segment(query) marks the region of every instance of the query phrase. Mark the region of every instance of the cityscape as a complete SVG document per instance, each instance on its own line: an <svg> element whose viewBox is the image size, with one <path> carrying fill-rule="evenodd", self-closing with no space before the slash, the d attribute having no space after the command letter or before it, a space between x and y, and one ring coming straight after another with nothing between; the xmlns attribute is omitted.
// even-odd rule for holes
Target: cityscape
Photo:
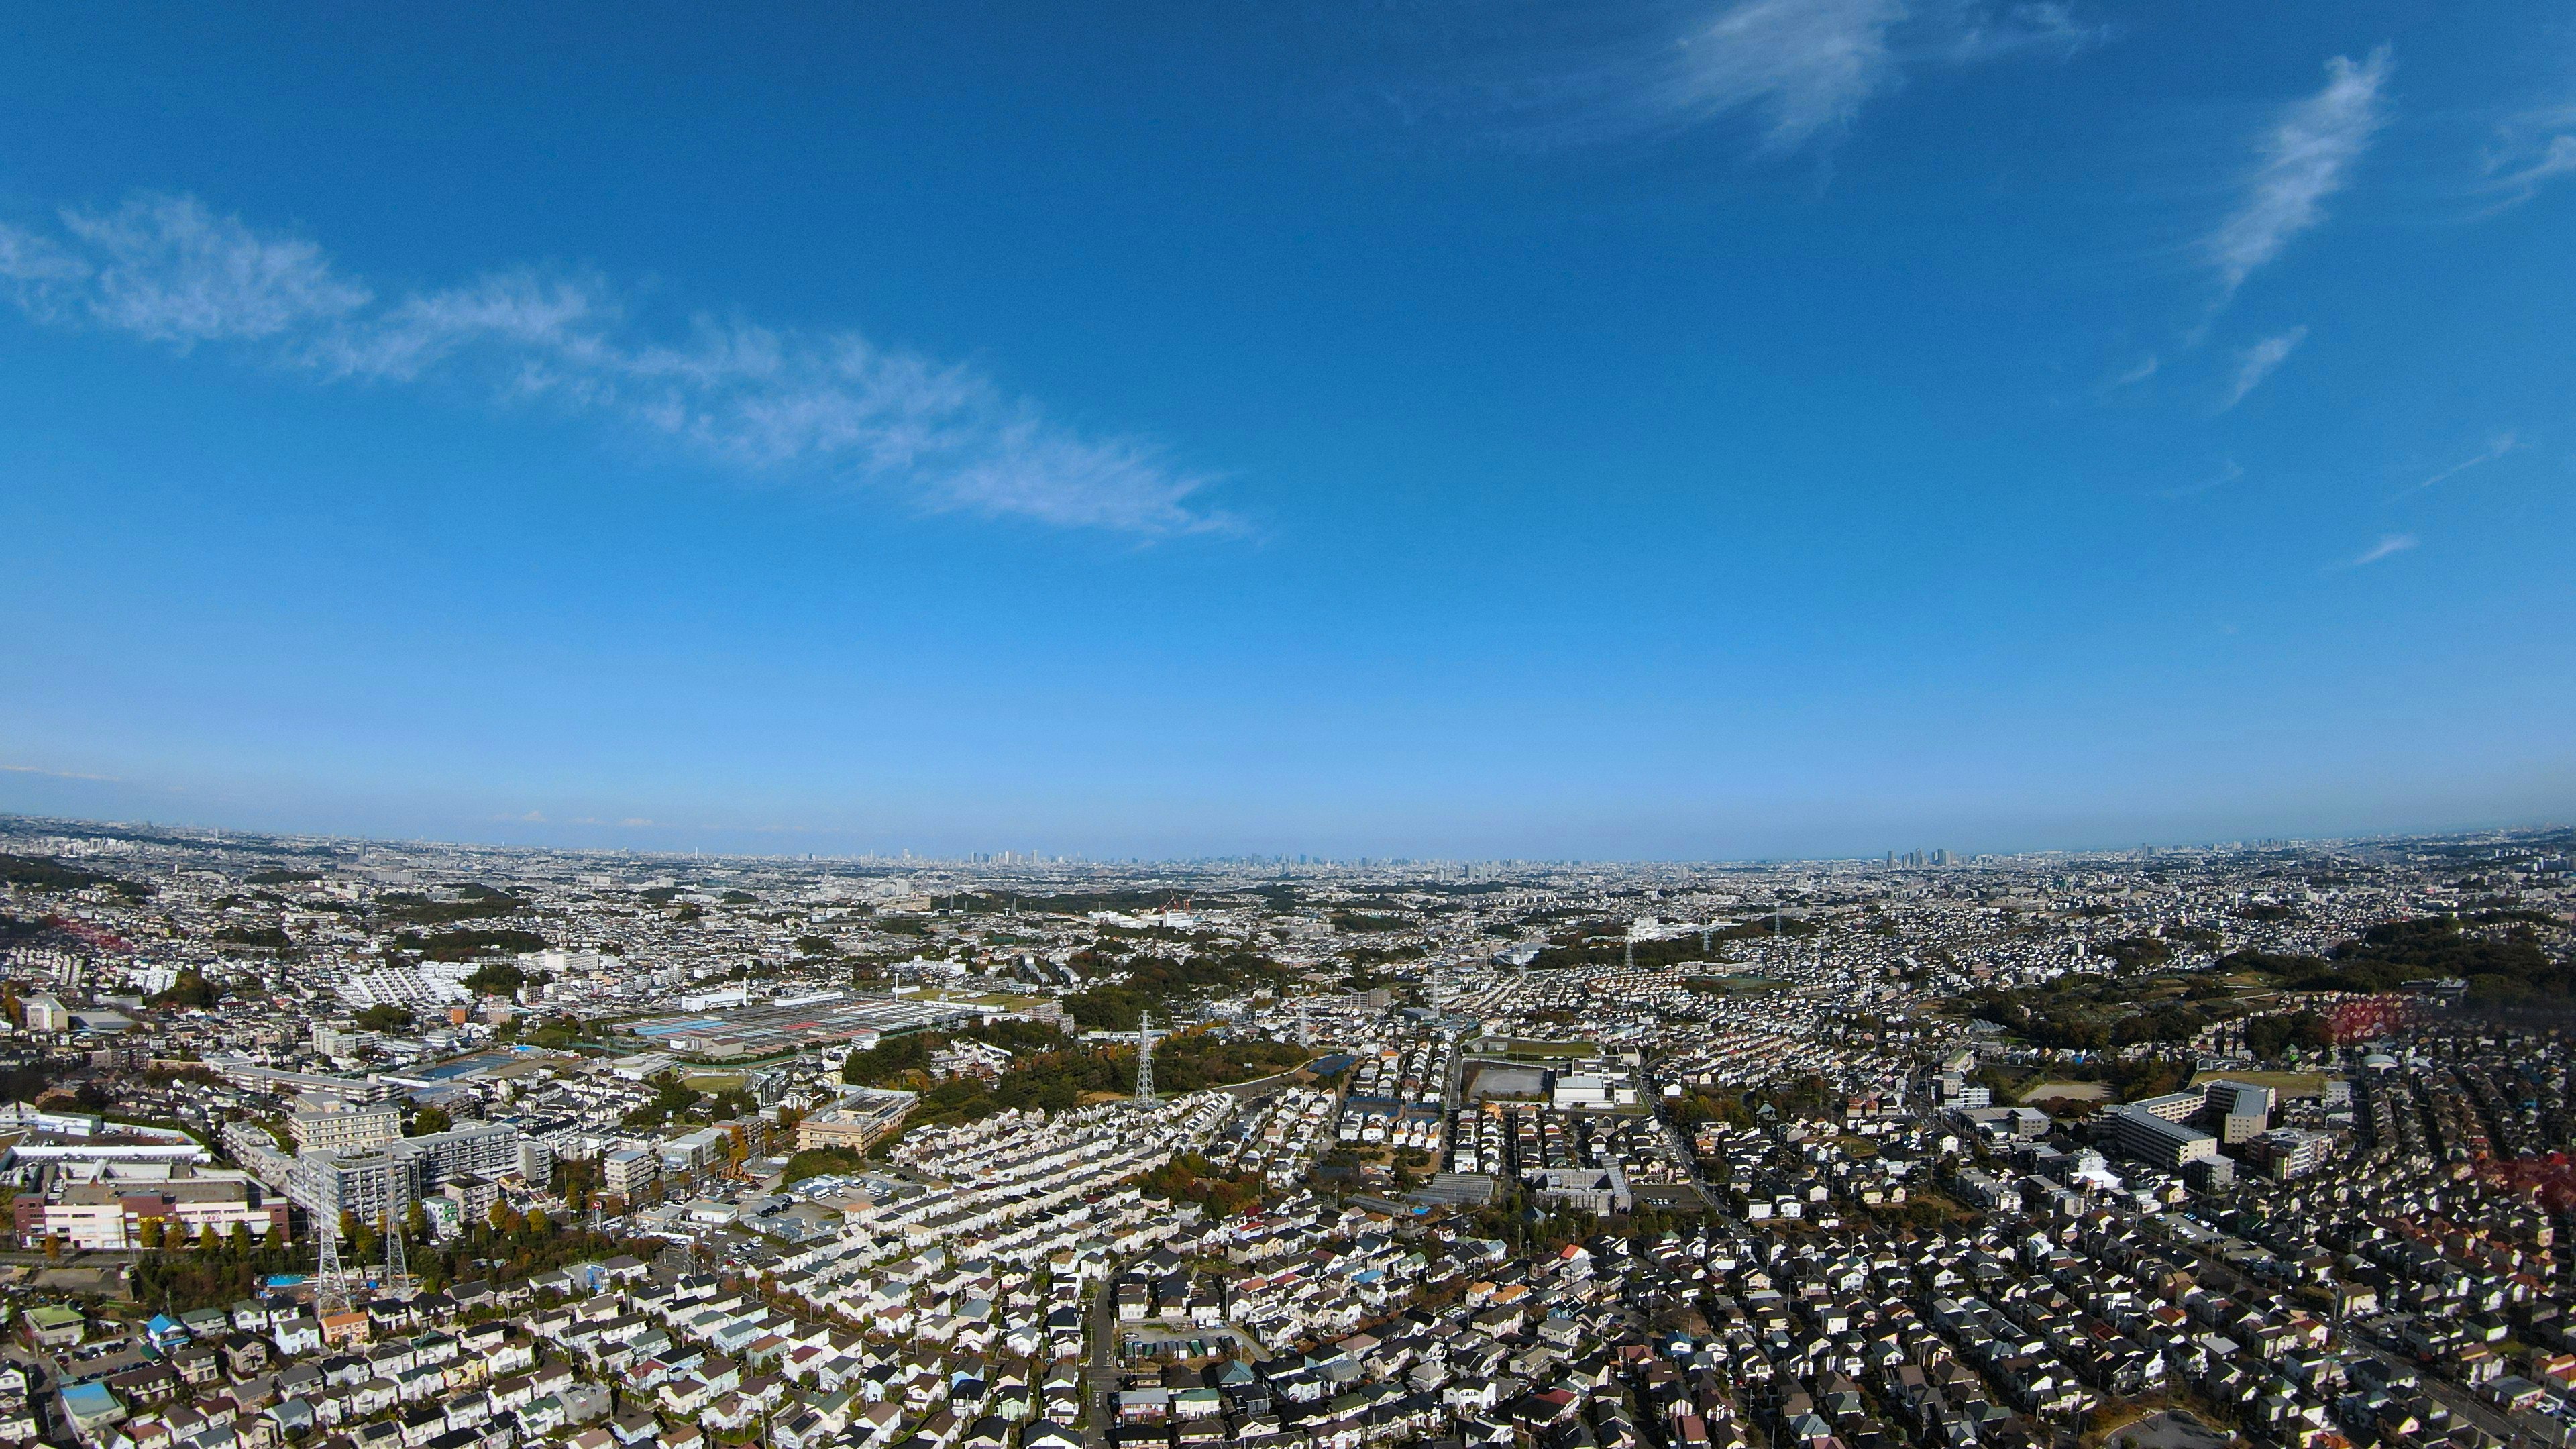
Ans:
<svg viewBox="0 0 2576 1449"><path fill-rule="evenodd" d="M2557 831L1732 865L797 859L515 849L0 819L8 1177L9 1434L97 1448L781 1444L798 1449L1540 1446L1544 1449L1942 1449L2181 1444L2514 1446L2576 1443L2576 1295L2553 1251L2576 1200L2566 1009L2575 974L2576 833Z"/></svg>
<svg viewBox="0 0 2576 1449"><path fill-rule="evenodd" d="M2576 97L2576 15L2563 6L2010 0L1458 0L439 5L14 5L0 45L0 1449L2576 1449Z"/></svg>

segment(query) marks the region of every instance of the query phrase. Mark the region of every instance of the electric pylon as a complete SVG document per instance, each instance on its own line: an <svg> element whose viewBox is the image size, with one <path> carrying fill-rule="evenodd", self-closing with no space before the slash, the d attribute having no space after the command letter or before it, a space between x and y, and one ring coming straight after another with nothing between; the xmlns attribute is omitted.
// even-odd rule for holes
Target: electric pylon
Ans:
<svg viewBox="0 0 2576 1449"><path fill-rule="evenodd" d="M339 1225L335 1216L322 1222L314 1301L317 1318L348 1311L351 1307L346 1277L339 1254Z"/></svg>
<svg viewBox="0 0 2576 1449"><path fill-rule="evenodd" d="M384 1293L398 1300L407 1300L412 1296L414 1286L408 1273L405 1237L402 1227L388 1212L385 1230L386 1249L384 1283Z"/></svg>

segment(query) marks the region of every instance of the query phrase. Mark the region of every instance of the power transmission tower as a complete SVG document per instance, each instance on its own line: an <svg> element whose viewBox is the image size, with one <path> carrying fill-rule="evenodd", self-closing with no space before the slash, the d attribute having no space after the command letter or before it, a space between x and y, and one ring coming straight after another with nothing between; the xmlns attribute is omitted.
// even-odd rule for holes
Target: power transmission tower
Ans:
<svg viewBox="0 0 2576 1449"><path fill-rule="evenodd" d="M314 1303L317 1318L347 1311L351 1308L346 1277L339 1254L339 1226L335 1215L322 1221Z"/></svg>
<svg viewBox="0 0 2576 1449"><path fill-rule="evenodd" d="M397 1300L407 1300L413 1295L414 1287L408 1272L405 1236L400 1223L393 1218L389 1210L387 1216L384 1292Z"/></svg>
<svg viewBox="0 0 2576 1449"><path fill-rule="evenodd" d="M1141 1011L1138 1038L1138 1064L1135 1097L1138 1102L1150 1103L1155 1099L1152 1073L1152 1054L1154 1034L1151 1027L1150 1010Z"/></svg>

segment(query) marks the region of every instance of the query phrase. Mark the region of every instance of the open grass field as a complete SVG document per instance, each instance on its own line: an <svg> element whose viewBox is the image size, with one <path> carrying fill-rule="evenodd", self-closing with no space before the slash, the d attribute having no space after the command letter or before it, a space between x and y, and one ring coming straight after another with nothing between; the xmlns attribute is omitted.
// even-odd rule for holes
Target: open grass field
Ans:
<svg viewBox="0 0 2576 1449"><path fill-rule="evenodd" d="M1499 1054L1513 1059L1582 1061L1597 1059L1603 1054L1598 1043L1583 1041L1548 1041L1525 1039L1513 1039L1503 1045Z"/></svg>
<svg viewBox="0 0 2576 1449"><path fill-rule="evenodd" d="M2270 1087L2282 1097L2313 1097L2321 1094L2328 1074L2319 1072L2205 1071L2196 1074L2190 1085L2197 1087L2214 1080L2230 1080Z"/></svg>

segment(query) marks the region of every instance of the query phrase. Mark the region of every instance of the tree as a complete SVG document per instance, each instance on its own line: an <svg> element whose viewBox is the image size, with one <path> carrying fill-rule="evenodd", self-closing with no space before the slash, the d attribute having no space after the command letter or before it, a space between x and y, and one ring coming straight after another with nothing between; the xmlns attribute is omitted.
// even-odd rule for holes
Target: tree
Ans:
<svg viewBox="0 0 2576 1449"><path fill-rule="evenodd" d="M2249 1051L2258 1058L2267 1060L2283 1055L2287 1049L2294 1046L2313 1051L2330 1049L2334 1044L2330 1023L2310 1011L2299 1013L2258 1017L2247 1022L2244 1029L2245 1042Z"/></svg>
<svg viewBox="0 0 2576 1449"><path fill-rule="evenodd" d="M377 1235L370 1226L356 1219L354 1215L344 1213L342 1231L344 1247L344 1259L371 1260L375 1255Z"/></svg>
<svg viewBox="0 0 2576 1449"><path fill-rule="evenodd" d="M424 1136L449 1131L453 1124L451 1116L444 1109L434 1106L423 1106L415 1115L409 1135Z"/></svg>
<svg viewBox="0 0 2576 1449"><path fill-rule="evenodd" d="M48 1234L44 1241L44 1254L50 1260L55 1260L60 1258L62 1250L62 1237L58 1234Z"/></svg>
<svg viewBox="0 0 2576 1449"><path fill-rule="evenodd" d="M202 1252L210 1253L219 1251L222 1245L222 1238L214 1223L210 1221L202 1224L197 1237L197 1248Z"/></svg>
<svg viewBox="0 0 2576 1449"><path fill-rule="evenodd" d="M462 983L468 988L481 993L507 996L516 994L526 983L527 977L523 970L514 963L506 961L496 961L481 966Z"/></svg>
<svg viewBox="0 0 2576 1449"><path fill-rule="evenodd" d="M169 988L155 998L156 1004L195 1008L211 1007L220 999L222 992L192 965L180 969Z"/></svg>
<svg viewBox="0 0 2576 1449"><path fill-rule="evenodd" d="M424 1206L415 1200L406 1211L403 1222L404 1232L411 1241L417 1243L427 1242L430 1238L431 1228Z"/></svg>
<svg viewBox="0 0 2576 1449"><path fill-rule="evenodd" d="M356 1014L355 1023L361 1030L379 1032L398 1032L409 1028L413 1021L412 1014L402 1006L389 1003L381 1003L365 1008Z"/></svg>
<svg viewBox="0 0 2576 1449"><path fill-rule="evenodd" d="M166 1219L159 1217L150 1217L143 1220L139 1234L139 1246L146 1250L157 1250L163 1247L166 1230Z"/></svg>
<svg viewBox="0 0 2576 1449"><path fill-rule="evenodd" d="M542 1208L533 1208L526 1214L525 1227L532 1236L543 1238L551 1234L552 1226L550 1219Z"/></svg>

